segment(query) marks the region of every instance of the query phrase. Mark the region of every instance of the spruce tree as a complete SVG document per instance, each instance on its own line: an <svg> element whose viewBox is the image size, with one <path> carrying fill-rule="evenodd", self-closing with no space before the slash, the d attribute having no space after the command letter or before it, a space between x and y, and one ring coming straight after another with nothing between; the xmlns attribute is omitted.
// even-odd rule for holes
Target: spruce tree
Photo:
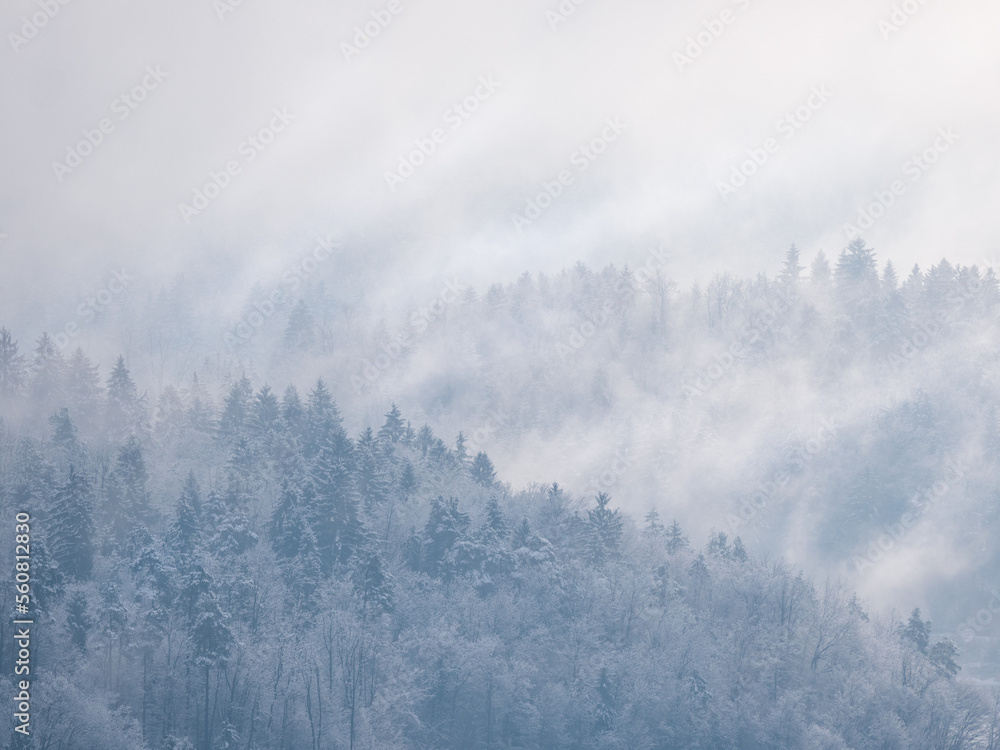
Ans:
<svg viewBox="0 0 1000 750"><path fill-rule="evenodd" d="M80 581L89 579L94 565L96 532L91 485L71 464L66 482L60 486L49 512L49 534L52 556L61 571L74 580Z"/></svg>
<svg viewBox="0 0 1000 750"><path fill-rule="evenodd" d="M353 573L353 591L361 617L367 619L392 611L394 605L393 586L393 579L377 549L367 548L360 554Z"/></svg>
<svg viewBox="0 0 1000 750"><path fill-rule="evenodd" d="M119 355L108 381L105 413L106 427L113 439L121 439L129 435L133 435L141 430L144 420L143 410L145 406L138 394L137 388L131 377L123 356Z"/></svg>
<svg viewBox="0 0 1000 750"><path fill-rule="evenodd" d="M19 353L18 344L12 337L11 332L5 327L0 329L0 394L5 400L21 392L25 386L27 375L27 370L24 356Z"/></svg>
<svg viewBox="0 0 1000 750"><path fill-rule="evenodd" d="M325 574L329 574L336 565L346 564L364 535L360 520L356 481L356 459L354 445L342 427L342 418L321 380L310 395L307 411L307 429L306 434L309 476L312 493L308 514L316 539Z"/></svg>
<svg viewBox="0 0 1000 750"><path fill-rule="evenodd" d="M177 507L175 517L168 530L166 538L167 544L181 562L188 559L198 548L202 540L202 516L200 488L193 471L190 471L185 481Z"/></svg>
<svg viewBox="0 0 1000 750"><path fill-rule="evenodd" d="M77 347L71 355L67 366L65 390L69 403L87 435L99 429L99 414L101 402L101 387L98 367L92 363L82 349Z"/></svg>
<svg viewBox="0 0 1000 750"><path fill-rule="evenodd" d="M66 365L50 336L43 332L36 343L31 369L30 386L30 393L33 405L44 413L51 413L64 403L65 397L64 387Z"/></svg>
<svg viewBox="0 0 1000 750"><path fill-rule="evenodd" d="M292 310L283 337L285 349L290 352L311 350L316 344L316 327L314 318L304 299L300 299Z"/></svg>
<svg viewBox="0 0 1000 750"><path fill-rule="evenodd" d="M491 487L495 480L495 470L493 464L485 452L479 452L473 461L470 472L475 482L485 487Z"/></svg>
<svg viewBox="0 0 1000 750"><path fill-rule="evenodd" d="M400 409L392 402L390 411L385 416L385 421L378 433L378 439L393 446L397 445L403 437L406 431L406 425L402 419Z"/></svg>
<svg viewBox="0 0 1000 750"><path fill-rule="evenodd" d="M91 629L95 623L89 612L89 604L85 593L78 589L69 598L66 605L66 624L70 637L70 644L81 653L86 653L88 637Z"/></svg>
<svg viewBox="0 0 1000 750"><path fill-rule="evenodd" d="M618 509L612 510L609 506L611 500L610 496L602 492L595 497L596 507L588 511L588 530L591 559L597 563L601 563L618 554L623 528L623 520Z"/></svg>
<svg viewBox="0 0 1000 750"><path fill-rule="evenodd" d="M246 438L249 430L250 404L253 393L252 386L248 377L244 374L240 379L233 383L223 403L223 409L219 419L218 430L218 435L220 439L230 444L237 442L240 438Z"/></svg>
<svg viewBox="0 0 1000 750"><path fill-rule="evenodd" d="M786 257L778 280L785 286L795 286L799 280L800 275L804 267L799 264L799 251L793 243L786 254Z"/></svg>

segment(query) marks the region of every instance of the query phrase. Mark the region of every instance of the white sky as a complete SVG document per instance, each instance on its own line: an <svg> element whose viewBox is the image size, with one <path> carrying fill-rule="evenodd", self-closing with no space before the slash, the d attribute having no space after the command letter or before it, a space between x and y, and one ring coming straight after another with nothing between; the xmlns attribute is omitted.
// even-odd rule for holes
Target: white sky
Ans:
<svg viewBox="0 0 1000 750"><path fill-rule="evenodd" d="M249 283L301 256L309 234L322 233L376 247L388 297L396 285L457 275L467 283L511 278L524 270L554 270L582 258L598 266L645 255L643 248L661 244L672 252L681 279L704 278L725 267L744 273L774 272L788 244L797 242L807 261L818 248L834 255L845 242L841 227L894 179L906 179L907 190L866 235L881 257L926 264L946 255L957 263L980 263L997 253L999 45L995 44L1000 6L988 0L928 0L887 40L877 25L892 15L893 2L751 0L677 3L589 0L553 30L545 16L557 0L507 0L488 4L441 0L398 0L402 11L348 64L339 46L387 3L364 2L336 8L307 0L245 0L222 20L211 0L170 3L73 0L15 52L9 39L40 6L27 0L8 0L0 14L0 99L3 103L0 197L0 318L17 315L27 297L83 294L123 263L140 278L166 278L206 261ZM564 168L575 171L574 183L522 234L513 228L509 217ZM242 171L205 211L185 225L177 208L230 159L241 160ZM390 192L383 174L437 126L448 136L413 176ZM722 200L716 183L769 136L780 147L738 193ZM58 182L51 164L106 116L115 128L75 172ZM903 174L904 162L928 146L944 126L961 137L915 185ZM618 117L628 128L584 173L577 173L570 154L600 134L606 117ZM273 108L285 107L296 119L251 163L238 153L241 141L268 124ZM826 86L833 95L790 140L777 133L775 121L807 100L812 86ZM141 82L147 65L159 66L168 76L123 122L112 111L112 100ZM455 131L445 122L445 111L475 91L479 76L492 76L501 86ZM672 55L726 10L732 23L682 72Z"/></svg>

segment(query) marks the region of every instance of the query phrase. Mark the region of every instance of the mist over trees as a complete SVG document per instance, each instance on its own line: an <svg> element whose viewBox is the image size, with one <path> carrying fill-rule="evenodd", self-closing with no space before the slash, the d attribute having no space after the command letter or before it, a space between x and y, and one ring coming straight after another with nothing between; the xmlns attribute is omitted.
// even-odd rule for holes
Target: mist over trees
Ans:
<svg viewBox="0 0 1000 750"><path fill-rule="evenodd" d="M835 258L804 261L792 247L777 278L717 275L706 286L680 290L657 253L634 268L576 266L552 277L524 275L513 283L443 294L399 318L356 309L318 278L305 282L293 302L262 312L266 289L252 291L239 328L207 320L181 286L126 301L134 313L119 333L129 352L99 360L42 332L31 344L0 328L0 497L5 517L31 512L36 620L34 707L39 746L122 748L1000 748L1000 693L966 675L965 644L996 650L986 631L953 630L990 599L976 584L1000 568L989 529L997 515L996 330L1000 290L992 270L941 264L901 273L856 239ZM896 571L892 557L913 548L954 559L946 593L924 568L931 603L954 612L944 628L912 599L904 614L855 594L851 582ZM563 488L562 463L519 489L505 481L504 465L541 445L585 468L579 491ZM13 587L2 587L0 598L12 612Z"/></svg>

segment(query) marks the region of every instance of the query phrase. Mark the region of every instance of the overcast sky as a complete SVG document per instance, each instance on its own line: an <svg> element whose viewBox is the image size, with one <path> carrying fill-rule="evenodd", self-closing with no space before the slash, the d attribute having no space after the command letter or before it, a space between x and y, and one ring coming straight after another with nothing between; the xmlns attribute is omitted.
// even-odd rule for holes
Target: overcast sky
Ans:
<svg viewBox="0 0 1000 750"><path fill-rule="evenodd" d="M330 235L378 256L379 292L390 299L397 286L458 274L466 284L508 279L522 271L556 270L581 258L596 265L640 259L656 244L669 249L680 279L706 278L719 269L775 272L789 243L798 243L808 261L819 248L833 255L845 244L843 224L856 221L859 210L898 179L904 189L865 235L881 257L926 264L942 257L980 266L997 252L997 157L1000 6L988 0L909 0L905 9L888 1L798 2L771 0L692 2L509 0L487 4L442 0L348 3L248 0L190 0L178 3L72 0L48 19L45 1L9 0L0 13L0 99L3 103L0 315L9 320L42 296L81 294L121 265L149 281L205 266L248 285L300 257L314 234ZM241 171L203 211L185 221L178 207L233 159ZM573 179L532 224L515 229L511 217L565 169ZM385 174L438 127L442 140L411 176L390 188ZM770 137L776 149L739 190L722 197L718 185ZM54 165L105 117L113 127L71 173ZM285 128L259 152L245 140L271 124L275 108L287 112ZM392 19L362 50L344 50L373 15ZM936 144L935 162L914 183L910 159ZM577 151L602 135L615 137L591 163ZM448 111L465 100L476 106L458 128ZM145 83L126 119L120 97ZM797 109L806 119L793 129L777 122Z"/></svg>

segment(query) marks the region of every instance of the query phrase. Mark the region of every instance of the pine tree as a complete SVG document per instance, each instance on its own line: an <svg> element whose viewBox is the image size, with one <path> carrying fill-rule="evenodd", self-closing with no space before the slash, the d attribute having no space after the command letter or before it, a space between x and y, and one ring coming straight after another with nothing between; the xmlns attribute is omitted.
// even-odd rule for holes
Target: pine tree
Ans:
<svg viewBox="0 0 1000 750"><path fill-rule="evenodd" d="M793 243L786 254L782 270L779 276L780 283L787 286L794 286L799 280L801 272L805 268L799 265L799 251Z"/></svg>
<svg viewBox="0 0 1000 750"><path fill-rule="evenodd" d="M435 439L434 434L429 425L424 424L419 431L416 439L417 445L423 456L426 457L430 448L433 444Z"/></svg>
<svg viewBox="0 0 1000 750"><path fill-rule="evenodd" d="M645 524L644 531L647 535L655 537L662 537L665 532L665 528L661 522L658 511L652 507L645 516Z"/></svg>
<svg viewBox="0 0 1000 750"><path fill-rule="evenodd" d="M906 626L902 629L901 636L905 641L909 641L920 653L926 654L928 649L932 622L921 620L920 608L915 608L912 612Z"/></svg>
<svg viewBox="0 0 1000 750"><path fill-rule="evenodd" d="M618 509L613 510L609 508L611 497L603 492L596 496L596 508L588 510L588 529L590 540L590 550L593 561L599 563L617 555L623 531L623 520Z"/></svg>
<svg viewBox="0 0 1000 750"><path fill-rule="evenodd" d="M342 427L342 418L321 380L310 395L307 413L307 454L310 458L308 469L313 493L308 511L311 524L315 534L325 574L329 574L337 564L346 564L364 535L360 520L355 476L357 467L354 445Z"/></svg>
<svg viewBox="0 0 1000 750"><path fill-rule="evenodd" d="M732 553L729 547L727 535L723 532L715 532L710 534L710 538L706 548L706 552L713 557L727 560L731 558Z"/></svg>
<svg viewBox="0 0 1000 750"><path fill-rule="evenodd" d="M369 619L392 611L394 606L393 579L377 549L369 548L361 553L353 572L353 592L362 618Z"/></svg>
<svg viewBox="0 0 1000 750"><path fill-rule="evenodd" d="M85 477L70 466L67 481L58 489L50 512L49 529L52 556L61 571L74 580L81 581L89 578L93 568L95 551L94 542L96 531L93 515L93 502L91 488Z"/></svg>
<svg viewBox="0 0 1000 750"><path fill-rule="evenodd" d="M511 547L516 550L523 548L529 548L533 534L530 523L527 518L523 518L521 524L517 527L512 536L512 540Z"/></svg>
<svg viewBox="0 0 1000 750"><path fill-rule="evenodd" d="M883 270L881 282L882 289L884 293L889 293L894 292L898 289L899 281L893 264L891 260L887 260Z"/></svg>
<svg viewBox="0 0 1000 750"><path fill-rule="evenodd" d="M928 659L943 676L947 679L952 679L957 675L961 668L955 660L959 654L959 650L955 644L951 639L945 638L936 642L930 649L928 653Z"/></svg>
<svg viewBox="0 0 1000 750"><path fill-rule="evenodd" d="M221 608L214 594L207 592L198 597L194 611L194 621L190 632L192 665L204 671L204 697L202 715L204 747L209 748L211 744L210 682L212 669L219 670L227 664L229 655L236 644L236 639L229 625L229 617Z"/></svg>
<svg viewBox="0 0 1000 750"><path fill-rule="evenodd" d="M261 388L252 401L250 425L255 433L265 433L277 429L281 416L281 408L277 397L266 383Z"/></svg>
<svg viewBox="0 0 1000 750"><path fill-rule="evenodd" d="M300 299L291 312L284 334L284 346L287 351L308 351L314 347L316 340L315 320L304 299Z"/></svg>
<svg viewBox="0 0 1000 750"><path fill-rule="evenodd" d="M167 533L166 540L168 546L182 563L193 555L200 545L202 537L202 515L200 491L199 485L193 471L190 471L185 481L177 507L175 517Z"/></svg>
<svg viewBox="0 0 1000 750"><path fill-rule="evenodd" d="M402 470L400 474L399 484L400 494L404 501L410 499L417 485L417 481L415 471L412 463L408 460L404 461Z"/></svg>
<svg viewBox="0 0 1000 750"><path fill-rule="evenodd" d="M297 390L292 384L286 388L282 397L281 406L281 417L286 429L296 436L302 438L305 433L305 411Z"/></svg>
<svg viewBox="0 0 1000 750"><path fill-rule="evenodd" d="M479 452L473 461L470 472L475 482L485 487L491 487L495 480L495 468L485 452Z"/></svg>
<svg viewBox="0 0 1000 750"><path fill-rule="evenodd" d="M44 413L51 413L64 402L65 364L52 339L46 332L37 339L31 371L30 394L34 405Z"/></svg>
<svg viewBox="0 0 1000 750"><path fill-rule="evenodd" d="M369 426L363 433L358 442L358 478L357 483L359 495L366 510L370 511L385 502L388 497L389 489L389 480L378 451L376 442Z"/></svg>
<svg viewBox="0 0 1000 750"><path fill-rule="evenodd" d="M118 544L123 544L133 529L141 525L150 526L156 521L151 505L150 497L146 487L148 476L142 446L135 436L129 438L117 453L114 468L108 480L105 505L103 509L104 523L111 536Z"/></svg>
<svg viewBox="0 0 1000 750"><path fill-rule="evenodd" d="M27 375L25 357L18 352L18 343L13 340L11 332L5 327L0 329L0 395L6 400L21 392L25 386Z"/></svg>
<svg viewBox="0 0 1000 750"><path fill-rule="evenodd" d="M447 557L452 548L465 532L470 522L469 516L458 509L458 498L450 497L447 501L440 495L432 502L430 515L426 524L424 534L424 569L434 577L448 577L450 572L447 565Z"/></svg>
<svg viewBox="0 0 1000 750"><path fill-rule="evenodd" d="M822 249L817 254L810 266L810 281L815 285L824 286L829 283L831 276L831 267Z"/></svg>
<svg viewBox="0 0 1000 750"><path fill-rule="evenodd" d="M598 701L596 709L596 722L598 731L605 732L610 731L614 724L617 713L615 695L616 691L607 669L602 667L599 674L597 688Z"/></svg>
<svg viewBox="0 0 1000 750"><path fill-rule="evenodd" d="M688 547L688 539L683 533L676 519L674 519L671 526L666 532L665 536L666 542L666 550L672 555Z"/></svg>
<svg viewBox="0 0 1000 750"><path fill-rule="evenodd" d="M96 431L99 427L98 419L101 402L101 390L99 368L91 362L80 346L73 352L67 365L65 390L69 403L86 433Z"/></svg>
<svg viewBox="0 0 1000 750"><path fill-rule="evenodd" d="M305 415L304 449L307 457L314 457L326 442L337 439L343 434L342 419L339 411L323 381L318 380L316 385L309 395Z"/></svg>
<svg viewBox="0 0 1000 750"><path fill-rule="evenodd" d="M868 247L862 238L856 236L842 252L838 260L835 272L835 280L838 296L842 304L851 312L860 304L869 302L877 293L879 285L874 250Z"/></svg>
<svg viewBox="0 0 1000 750"><path fill-rule="evenodd" d="M286 581L293 596L292 604L302 611L311 612L315 610L319 602L319 591L322 580L322 563L314 533L302 517L295 521L299 531L297 548L293 556L286 560L284 567Z"/></svg>
<svg viewBox="0 0 1000 750"><path fill-rule="evenodd" d="M67 576L59 567L58 563L51 552L46 536L33 533L31 541L31 593L34 603L39 611L48 612L51 603L55 602L61 593Z"/></svg>
<svg viewBox="0 0 1000 750"><path fill-rule="evenodd" d="M456 439L456 447L455 451L456 457L460 464L467 464L469 457L467 446L467 440L463 432L460 431Z"/></svg>
<svg viewBox="0 0 1000 750"><path fill-rule="evenodd" d="M748 562L749 556L743 543L741 538L738 535L734 540L731 550L732 559L738 562L743 563Z"/></svg>
<svg viewBox="0 0 1000 750"><path fill-rule="evenodd" d="M117 440L135 434L141 430L144 415L142 413L145 407L138 395L137 388L126 366L124 358L120 354L107 383L106 426L112 436Z"/></svg>
<svg viewBox="0 0 1000 750"><path fill-rule="evenodd" d="M304 533L309 527L306 521L304 504L301 491L287 478L282 481L279 501L272 514L269 531L272 547L279 560L293 558L301 549Z"/></svg>
<svg viewBox="0 0 1000 750"><path fill-rule="evenodd" d="M187 392L185 400L186 406L185 415L187 425L192 429L205 433L212 433L215 414L215 407L207 392L201 385L196 371L192 376L191 385Z"/></svg>
<svg viewBox="0 0 1000 750"><path fill-rule="evenodd" d="M180 392L173 385L167 385L161 392L157 400L155 411L154 430L158 440L171 440L179 436L187 421Z"/></svg>
<svg viewBox="0 0 1000 750"><path fill-rule="evenodd" d="M240 379L233 383L228 394L224 400L222 413L219 418L218 435L225 442L232 444L247 436L249 429L250 403L253 396L253 390L249 378L244 374Z"/></svg>
<svg viewBox="0 0 1000 750"><path fill-rule="evenodd" d="M50 417L48 421L53 430L52 442L54 446L66 456L75 460L79 460L82 445L79 438L79 433L66 407L62 407L58 413Z"/></svg>
<svg viewBox="0 0 1000 750"><path fill-rule="evenodd" d="M89 612L89 606L86 594L79 590L69 597L66 606L67 627L70 637L70 643L81 653L86 653L88 636L95 623Z"/></svg>
<svg viewBox="0 0 1000 750"><path fill-rule="evenodd" d="M509 533L509 528L507 520L501 508L498 500L495 496L491 496L487 504L486 512L486 527L490 532L498 538L505 539Z"/></svg>
<svg viewBox="0 0 1000 750"><path fill-rule="evenodd" d="M406 426L402 420L401 413L395 403L392 403L390 411L385 416L385 421L378 433L379 440L393 446L397 445L403 437L406 430Z"/></svg>

